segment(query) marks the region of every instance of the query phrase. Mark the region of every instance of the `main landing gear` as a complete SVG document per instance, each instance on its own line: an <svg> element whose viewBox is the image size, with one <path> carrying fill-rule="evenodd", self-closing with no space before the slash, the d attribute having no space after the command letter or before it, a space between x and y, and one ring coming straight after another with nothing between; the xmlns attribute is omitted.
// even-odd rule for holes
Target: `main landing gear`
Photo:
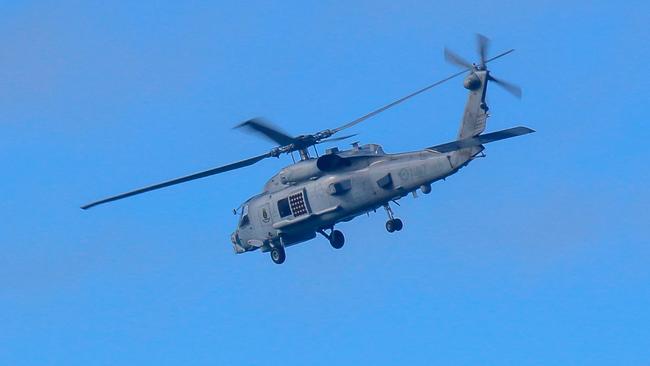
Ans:
<svg viewBox="0 0 650 366"><path fill-rule="evenodd" d="M330 232L330 234L328 234L323 230L322 229L318 231L319 233L329 240L330 244L333 248L338 249L342 248L345 242L345 238L343 233L339 230L335 230L332 228Z"/></svg>
<svg viewBox="0 0 650 366"><path fill-rule="evenodd" d="M395 232L396 231L401 231L403 227L403 223L401 219L397 218L395 218L392 210L389 204L388 203L384 205L384 207L388 215L389 219L386 223L386 230L391 233Z"/></svg>
<svg viewBox="0 0 650 366"><path fill-rule="evenodd" d="M333 248L338 249L342 248L345 242L345 238L343 233L341 231L332 229L331 227L329 235L322 229L317 232L322 235L329 240L330 244ZM286 256L284 244L281 236L280 239L280 243L271 244L270 255L273 262L277 264L281 264L285 262Z"/></svg>

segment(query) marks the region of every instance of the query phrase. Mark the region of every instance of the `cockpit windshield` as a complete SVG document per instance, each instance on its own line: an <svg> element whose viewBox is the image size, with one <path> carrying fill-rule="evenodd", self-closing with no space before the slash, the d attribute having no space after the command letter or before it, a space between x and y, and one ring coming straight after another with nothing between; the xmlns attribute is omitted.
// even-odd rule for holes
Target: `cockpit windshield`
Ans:
<svg viewBox="0 0 650 366"><path fill-rule="evenodd" d="M248 208L248 204L247 204L242 207L241 214L238 227L242 227L245 226L249 224Z"/></svg>

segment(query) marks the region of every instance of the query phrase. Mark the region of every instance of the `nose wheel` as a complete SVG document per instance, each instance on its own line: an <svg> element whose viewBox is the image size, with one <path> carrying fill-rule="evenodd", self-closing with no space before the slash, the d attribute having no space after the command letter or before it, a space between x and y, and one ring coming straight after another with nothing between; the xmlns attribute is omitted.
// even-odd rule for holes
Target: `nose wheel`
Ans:
<svg viewBox="0 0 650 366"><path fill-rule="evenodd" d="M388 215L389 219L386 223L386 230L390 233L392 233L396 231L401 231L403 227L403 223L401 219L397 218L395 218L392 210L389 204L385 204L384 207Z"/></svg>
<svg viewBox="0 0 650 366"><path fill-rule="evenodd" d="M279 238L279 244L278 242L274 243L271 243L271 248L270 255L273 262L277 264L283 264L286 258L285 248L283 238L281 235Z"/></svg>
<svg viewBox="0 0 650 366"><path fill-rule="evenodd" d="M277 264L281 264L285 262L286 256L284 247L280 245L276 246L272 248L270 253L272 261Z"/></svg>

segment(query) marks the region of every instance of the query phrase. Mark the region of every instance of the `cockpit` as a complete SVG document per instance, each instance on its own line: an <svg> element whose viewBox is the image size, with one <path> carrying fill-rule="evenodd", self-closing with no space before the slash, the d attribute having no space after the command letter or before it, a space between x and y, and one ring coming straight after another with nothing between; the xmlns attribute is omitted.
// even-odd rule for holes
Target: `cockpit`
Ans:
<svg viewBox="0 0 650 366"><path fill-rule="evenodd" d="M234 249L236 253L242 253L246 251L245 246L246 238L241 238L240 234L246 235L244 234L249 231L250 225L251 223L249 215L249 206L247 202L241 206L241 210L236 230L232 233L231 237L231 241L233 245Z"/></svg>
<svg viewBox="0 0 650 366"><path fill-rule="evenodd" d="M249 225L250 221L248 211L249 204L244 204L241 210L241 212L238 224L238 228L241 228L246 226Z"/></svg>

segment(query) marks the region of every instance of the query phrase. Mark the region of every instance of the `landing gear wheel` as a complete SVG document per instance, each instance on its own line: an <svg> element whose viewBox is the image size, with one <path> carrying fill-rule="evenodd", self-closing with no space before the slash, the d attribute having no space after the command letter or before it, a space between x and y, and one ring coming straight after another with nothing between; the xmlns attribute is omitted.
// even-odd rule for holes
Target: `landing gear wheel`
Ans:
<svg viewBox="0 0 650 366"><path fill-rule="evenodd" d="M337 230L333 230L330 235L329 239L330 243L333 248L338 249L342 248L345 242L345 238L343 233L341 231Z"/></svg>
<svg viewBox="0 0 650 366"><path fill-rule="evenodd" d="M280 246L276 246L274 247L273 247L270 254L272 259L274 263L278 264L282 264L285 261L286 257L284 247Z"/></svg>
<svg viewBox="0 0 650 366"><path fill-rule="evenodd" d="M398 219L391 219L386 222L386 230L391 233L395 232L396 231L401 231L403 227L403 223L402 220Z"/></svg>
<svg viewBox="0 0 650 366"><path fill-rule="evenodd" d="M392 232L396 231L396 227L395 220L391 220L393 219L386 221L386 230L390 233L394 233Z"/></svg>

